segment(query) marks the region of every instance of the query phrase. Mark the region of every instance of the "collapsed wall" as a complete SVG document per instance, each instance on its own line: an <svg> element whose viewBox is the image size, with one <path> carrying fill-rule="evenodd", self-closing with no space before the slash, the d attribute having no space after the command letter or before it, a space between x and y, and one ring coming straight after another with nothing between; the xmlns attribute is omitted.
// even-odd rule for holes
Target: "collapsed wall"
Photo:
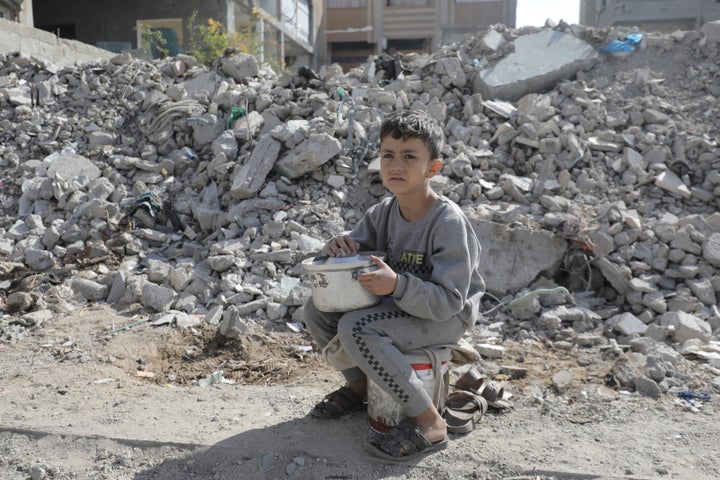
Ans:
<svg viewBox="0 0 720 480"><path fill-rule="evenodd" d="M46 63L46 68L54 69L100 59L108 59L115 55L111 52L74 40L61 38L52 33L48 32L15 22L0 18L0 52L14 52L26 59L32 59Z"/></svg>
<svg viewBox="0 0 720 480"><path fill-rule="evenodd" d="M367 207L385 193L373 164L380 121L385 113L402 108L423 108L444 125L446 165L432 186L466 209L484 243L490 291L485 304L489 318L506 323L507 334L531 327L552 337L569 325L578 333L599 332L615 340L642 338L698 355L712 349L720 322L716 301L720 288L720 214L718 210L720 152L715 137L718 114L718 44L707 31L647 35L635 51L599 54L611 40L622 40L629 31L560 25L552 31L585 43L592 62L569 60L536 78L510 78L510 87L488 92L486 74L516 51L516 39L545 30L496 27L431 55L411 54L388 63L385 57L371 58L364 66L345 73L336 65L302 75L276 74L250 56L231 52L210 69L183 55L152 63L122 55L73 67L56 68L13 54L3 56L0 71L0 165L2 169L0 231L0 289L5 296L0 331L12 341L51 320L54 314L90 302L107 302L121 308L138 303L180 327L202 321L217 324L221 335L240 336L250 322L273 327L289 320L302 321L302 305L310 291L299 261L319 250L327 238L351 227ZM522 295L541 288L544 294Z"/></svg>

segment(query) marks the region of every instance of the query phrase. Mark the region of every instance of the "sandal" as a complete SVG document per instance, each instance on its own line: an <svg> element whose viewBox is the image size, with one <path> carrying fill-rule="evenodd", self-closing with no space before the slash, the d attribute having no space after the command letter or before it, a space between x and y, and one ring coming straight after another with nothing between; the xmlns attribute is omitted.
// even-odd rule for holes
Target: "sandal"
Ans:
<svg viewBox="0 0 720 480"><path fill-rule="evenodd" d="M471 432L488 408L488 403L485 398L472 392L464 390L457 390L449 395L446 400L446 407L443 416L447 425L447 429L449 433L459 434Z"/></svg>
<svg viewBox="0 0 720 480"><path fill-rule="evenodd" d="M406 461L420 456L425 455L444 449L448 446L449 440L447 435L442 439L434 443L429 442L415 423L408 419L403 419L397 426L386 433L368 441L365 446L368 451L378 457L392 461Z"/></svg>
<svg viewBox="0 0 720 480"><path fill-rule="evenodd" d="M510 395L505 392L503 387L497 388L487 382L485 378L480 376L478 372L471 368L456 381L455 388L471 392L481 396L486 400L489 407L497 409L505 409L512 408L513 404L509 401Z"/></svg>
<svg viewBox="0 0 720 480"><path fill-rule="evenodd" d="M315 406L310 413L314 418L325 419L336 419L341 417L346 414L356 411L362 410L365 406L365 402L363 398L354 393L350 388L344 386L324 396L324 399Z"/></svg>

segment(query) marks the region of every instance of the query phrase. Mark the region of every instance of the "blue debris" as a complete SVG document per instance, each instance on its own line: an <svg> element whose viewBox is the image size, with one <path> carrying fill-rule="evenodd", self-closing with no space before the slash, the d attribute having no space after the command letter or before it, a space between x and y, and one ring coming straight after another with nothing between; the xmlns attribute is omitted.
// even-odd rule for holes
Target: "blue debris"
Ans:
<svg viewBox="0 0 720 480"><path fill-rule="evenodd" d="M634 51L636 46L642 42L644 35L639 33L633 33L627 35L624 40L614 40L609 43L606 47L601 48L600 52L607 53L613 53L630 52Z"/></svg>
<svg viewBox="0 0 720 480"><path fill-rule="evenodd" d="M695 402L692 400L709 401L710 399L710 394L698 394L691 391L677 391L677 396L683 399L692 406L695 406Z"/></svg>

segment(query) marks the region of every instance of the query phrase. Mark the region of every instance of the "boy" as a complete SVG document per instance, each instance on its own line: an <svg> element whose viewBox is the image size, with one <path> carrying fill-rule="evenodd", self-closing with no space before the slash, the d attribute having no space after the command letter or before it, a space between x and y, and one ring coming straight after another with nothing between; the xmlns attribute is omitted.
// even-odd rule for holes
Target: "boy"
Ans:
<svg viewBox="0 0 720 480"><path fill-rule="evenodd" d="M316 418L335 418L364 407L368 377L401 404L408 418L391 431L368 442L367 447L374 455L395 460L403 460L445 448L448 442L446 425L403 352L432 345L456 343L475 322L484 290L484 282L479 271L480 245L469 221L457 205L432 190L428 181L442 168L441 153L443 134L437 122L426 113L415 110L405 110L388 115L383 121L380 134L381 175L384 185L392 194L370 208L349 235L336 236L325 245L323 253L334 257L372 250L385 251L385 259L370 257L379 269L359 276L360 283L368 292L384 297L375 307L343 313L319 312L310 298L305 305L305 320L307 328L318 345L323 349L336 334L344 350L358 367L341 371L348 384L325 397L310 413Z"/></svg>

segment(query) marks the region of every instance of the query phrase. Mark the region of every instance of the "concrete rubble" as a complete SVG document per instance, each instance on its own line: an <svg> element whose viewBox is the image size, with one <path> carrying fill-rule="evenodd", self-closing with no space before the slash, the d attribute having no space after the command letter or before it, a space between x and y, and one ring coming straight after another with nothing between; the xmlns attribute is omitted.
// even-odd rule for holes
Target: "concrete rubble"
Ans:
<svg viewBox="0 0 720 480"><path fill-rule="evenodd" d="M608 42L630 31L560 25L551 30L496 27L432 55L407 54L401 58L405 73L390 77L372 63L344 73L336 64L321 69L321 81L276 74L244 54L227 56L211 71L185 54L152 63L125 54L72 67L56 68L12 53L0 55L0 199L0 290L3 294L0 323L3 341L16 341L61 313L91 302L107 302L121 308L140 303L161 323L187 327L204 321L216 325L222 336L240 336L252 322L275 328L303 320L301 306L311 291L299 261L317 252L329 237L349 228L384 192L373 164L381 114L408 106L426 109L445 126L447 163L432 185L467 210L483 242L489 291L476 345L496 357L502 336L546 338L560 348L600 346L618 357L612 376L617 386L651 396L688 385L676 367L691 360L715 375L714 387L720 391L720 313L716 305L720 287L720 151L715 136L720 109L717 79L720 54L717 25L668 35L653 33L639 50L622 58L595 53ZM562 37L548 72L505 74L507 88L489 89L487 73L517 59L529 35ZM559 392L566 389L566 374L552 378ZM232 120L232 108L241 106L245 113Z"/></svg>

